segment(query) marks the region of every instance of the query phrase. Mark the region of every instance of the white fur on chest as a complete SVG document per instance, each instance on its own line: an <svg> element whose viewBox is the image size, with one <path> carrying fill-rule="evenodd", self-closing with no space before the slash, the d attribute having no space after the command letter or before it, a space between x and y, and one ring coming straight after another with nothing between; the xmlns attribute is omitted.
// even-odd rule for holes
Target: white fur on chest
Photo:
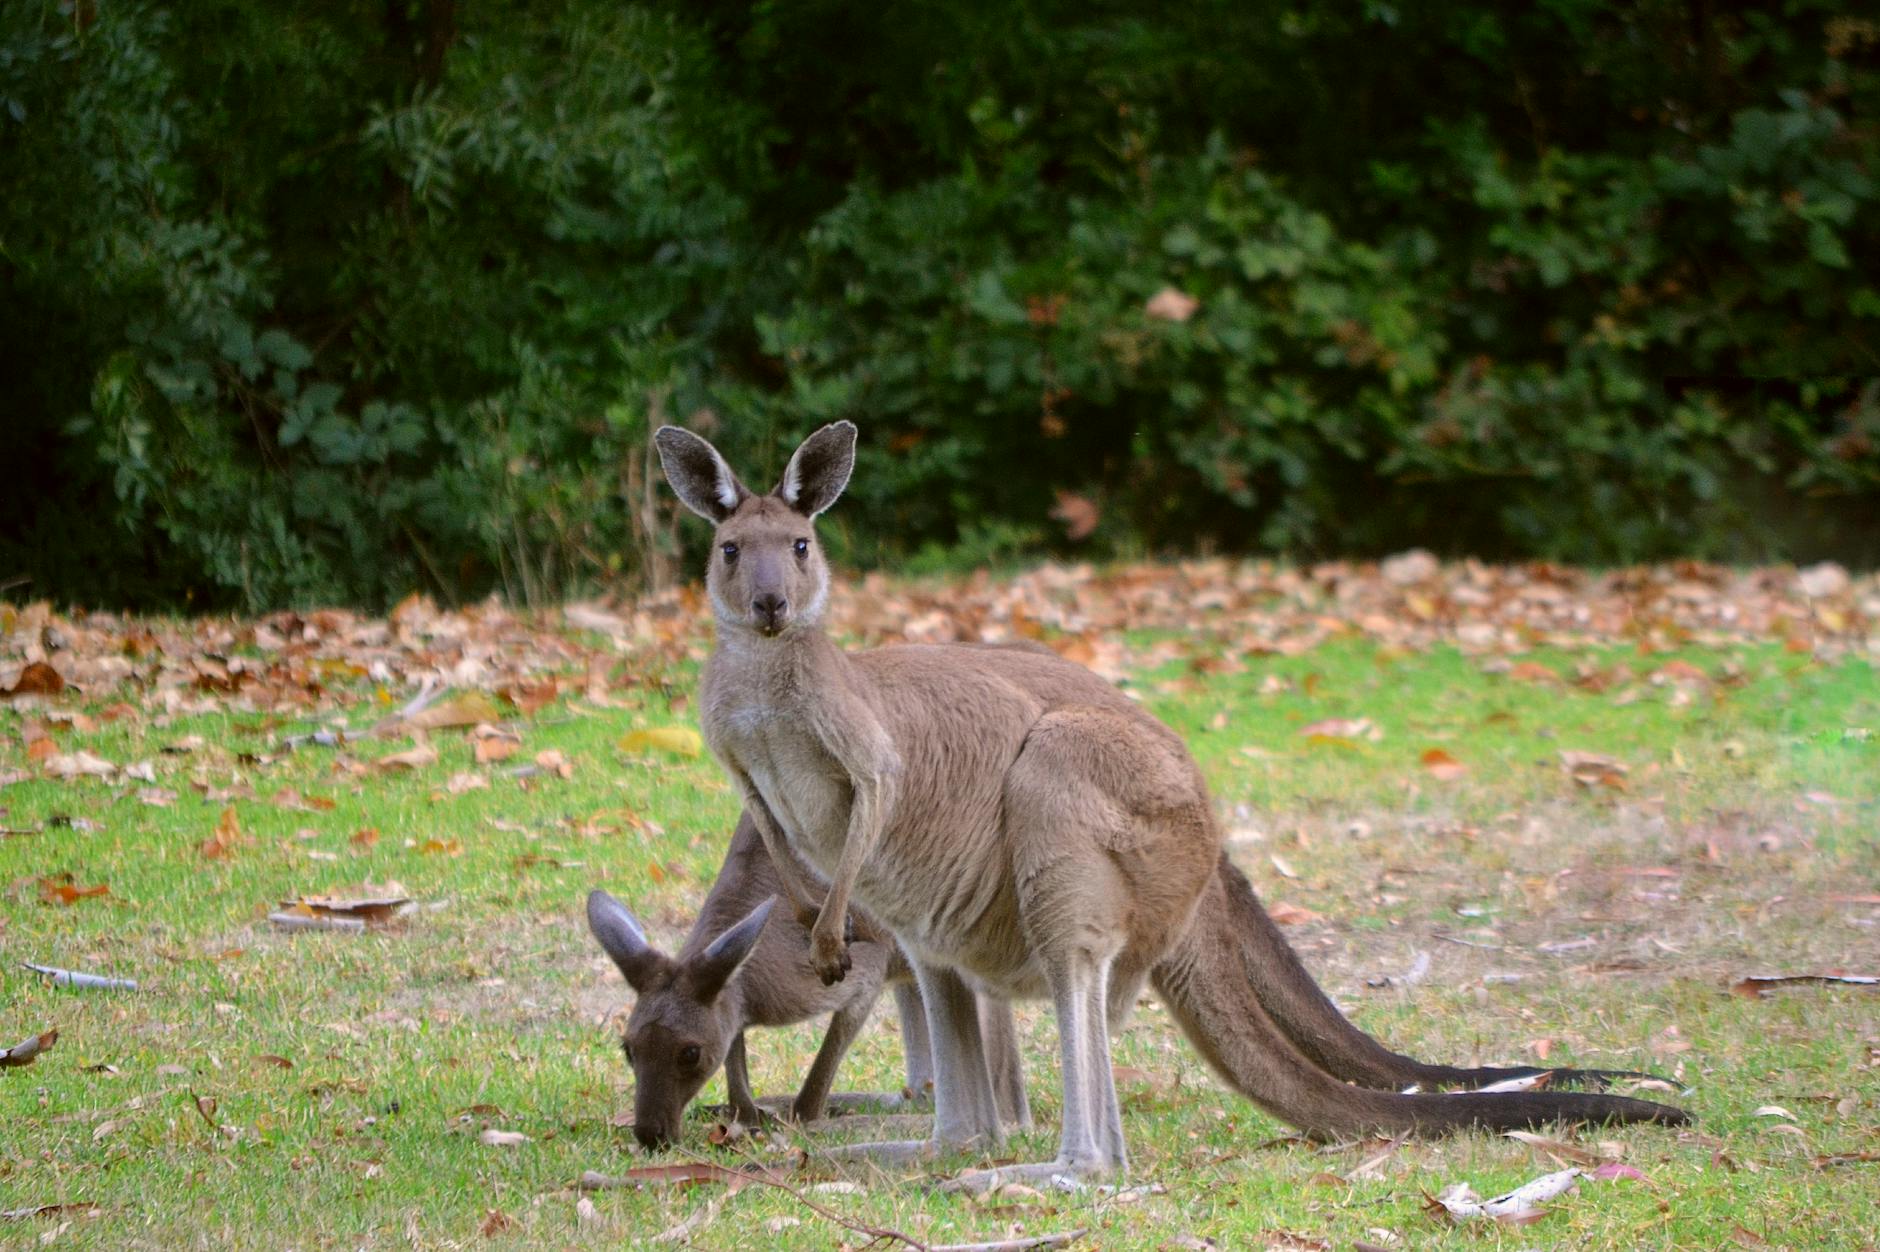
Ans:
<svg viewBox="0 0 1880 1252"><path fill-rule="evenodd" d="M761 706L743 706L723 711L709 728L715 749L749 777L787 837L818 868L828 872L839 854L846 834L852 789L839 764L796 718Z"/></svg>

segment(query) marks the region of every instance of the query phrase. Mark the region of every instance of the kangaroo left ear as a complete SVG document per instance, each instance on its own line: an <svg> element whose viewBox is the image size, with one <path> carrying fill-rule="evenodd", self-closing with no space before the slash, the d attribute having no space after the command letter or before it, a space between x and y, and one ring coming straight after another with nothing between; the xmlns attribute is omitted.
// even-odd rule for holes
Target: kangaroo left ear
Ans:
<svg viewBox="0 0 1880 1252"><path fill-rule="evenodd" d="M686 963L683 973L689 987L699 1000L708 1002L715 998L755 948L776 901L774 894L760 904L741 920L722 934L694 959Z"/></svg>
<svg viewBox="0 0 1880 1252"><path fill-rule="evenodd" d="M794 453L774 494L806 517L813 518L833 505L844 489L853 470L857 432L854 423L844 420L823 427L807 438Z"/></svg>

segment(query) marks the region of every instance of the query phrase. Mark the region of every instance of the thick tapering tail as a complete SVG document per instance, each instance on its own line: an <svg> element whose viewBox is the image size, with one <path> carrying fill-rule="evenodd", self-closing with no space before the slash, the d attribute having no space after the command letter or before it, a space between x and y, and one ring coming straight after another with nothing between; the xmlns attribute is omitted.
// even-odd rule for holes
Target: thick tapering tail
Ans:
<svg viewBox="0 0 1880 1252"><path fill-rule="evenodd" d="M1278 1026L1257 992L1266 973L1250 964L1260 947L1243 942L1244 915L1229 875L1217 874L1202 897L1190 927L1152 974L1153 985L1190 1041L1229 1086L1277 1117L1319 1138L1376 1132L1432 1134L1470 1128L1513 1129L1564 1121L1685 1124L1689 1116L1677 1108L1625 1097L1574 1092L1406 1094L1345 1084L1319 1065Z"/></svg>
<svg viewBox="0 0 1880 1252"><path fill-rule="evenodd" d="M1326 995L1262 905L1249 881L1223 852L1216 867L1223 900L1231 916L1234 941L1241 947L1246 967L1256 975L1255 988L1261 1004L1276 1027L1317 1066L1344 1081L1370 1088L1401 1091L1414 1085L1428 1091L1448 1087L1473 1088L1548 1072L1550 1087L1582 1086L1598 1090L1617 1077L1648 1078L1655 1076L1629 1071L1545 1069L1538 1067L1463 1067L1425 1062L1393 1052L1352 1023Z"/></svg>

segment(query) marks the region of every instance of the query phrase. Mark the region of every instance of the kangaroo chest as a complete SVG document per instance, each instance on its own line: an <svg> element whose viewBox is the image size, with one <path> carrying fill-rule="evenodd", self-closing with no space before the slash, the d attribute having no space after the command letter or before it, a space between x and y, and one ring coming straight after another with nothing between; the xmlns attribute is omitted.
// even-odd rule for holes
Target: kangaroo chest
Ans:
<svg viewBox="0 0 1880 1252"><path fill-rule="evenodd" d="M803 727L800 718L768 706L750 705L724 711L707 727L715 751L749 777L786 836L816 867L828 873L839 855L847 828L853 793L846 773L832 755Z"/></svg>

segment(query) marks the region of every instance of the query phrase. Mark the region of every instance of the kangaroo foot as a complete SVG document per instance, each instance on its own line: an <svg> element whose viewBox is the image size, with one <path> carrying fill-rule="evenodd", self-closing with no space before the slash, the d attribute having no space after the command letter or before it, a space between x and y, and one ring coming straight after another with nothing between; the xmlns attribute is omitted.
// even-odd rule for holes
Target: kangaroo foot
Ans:
<svg viewBox="0 0 1880 1252"><path fill-rule="evenodd" d="M914 1098L904 1089L897 1092L847 1092L830 1094L825 1103L823 1117L837 1117L859 1113L900 1113L918 1110L930 1110L932 1106L931 1093Z"/></svg>
<svg viewBox="0 0 1880 1252"><path fill-rule="evenodd" d="M938 1147L932 1139L868 1142L838 1146L821 1151L817 1155L827 1161L838 1163L871 1162L877 1164L899 1164L929 1160L938 1155Z"/></svg>
<svg viewBox="0 0 1880 1252"><path fill-rule="evenodd" d="M1099 1181L1112 1173L1108 1165L1100 1163L1076 1163L1061 1159L1050 1162L1007 1165L989 1169L969 1170L941 1183L938 1189L944 1192L981 1195L1011 1183L1019 1183L1045 1190L1068 1192L1081 1191L1087 1183Z"/></svg>

